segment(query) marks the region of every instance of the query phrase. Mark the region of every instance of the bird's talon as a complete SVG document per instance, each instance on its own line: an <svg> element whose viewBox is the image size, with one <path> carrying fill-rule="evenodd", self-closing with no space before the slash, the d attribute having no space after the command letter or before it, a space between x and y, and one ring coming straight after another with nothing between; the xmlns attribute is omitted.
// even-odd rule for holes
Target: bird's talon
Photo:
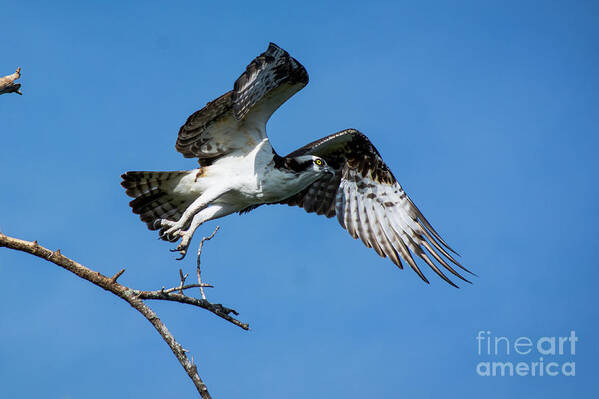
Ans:
<svg viewBox="0 0 599 399"><path fill-rule="evenodd" d="M181 256L175 259L178 260L182 260L186 256L186 252L187 252L186 248L180 248L180 246L179 246L174 250L179 252Z"/></svg>

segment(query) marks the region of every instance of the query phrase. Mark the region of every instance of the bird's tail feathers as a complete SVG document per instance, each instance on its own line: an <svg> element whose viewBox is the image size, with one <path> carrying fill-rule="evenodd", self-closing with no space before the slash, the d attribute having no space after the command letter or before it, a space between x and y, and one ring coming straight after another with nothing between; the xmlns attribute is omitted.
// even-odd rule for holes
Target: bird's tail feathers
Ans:
<svg viewBox="0 0 599 399"><path fill-rule="evenodd" d="M178 221L187 207L190 205L193 199L186 196L179 195L174 192L174 188L180 181L185 176L191 172L187 171L161 172L134 171L129 171L121 176L123 180L121 184L126 190L127 195L135 199L129 203L134 213L140 215L141 220L146 223L150 230L157 230L161 228L157 222L161 219L166 219L172 221Z"/></svg>

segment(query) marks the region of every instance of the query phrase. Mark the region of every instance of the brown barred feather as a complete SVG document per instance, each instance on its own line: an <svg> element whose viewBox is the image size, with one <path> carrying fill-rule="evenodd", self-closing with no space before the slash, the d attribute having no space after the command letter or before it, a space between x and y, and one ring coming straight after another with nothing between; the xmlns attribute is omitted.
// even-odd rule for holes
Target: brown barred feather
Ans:
<svg viewBox="0 0 599 399"><path fill-rule="evenodd" d="M121 184L126 190L127 195L134 198L130 203L133 213L140 215L140 219L145 222L150 230L156 230L161 228L154 223L161 219L165 219L173 221L179 220L185 210L193 201L193 197L187 197L175 194L173 189L180 180L182 178L190 172L186 171L164 172L153 172L131 171L121 175L123 180Z"/></svg>
<svg viewBox="0 0 599 399"><path fill-rule="evenodd" d="M234 84L233 97L233 106L235 118L239 120L243 119L267 94L272 97L272 92L281 87L284 92L278 92L276 101L271 110L270 115L289 98L307 84L309 79L307 72L304 67L284 50L271 42L266 51L254 59Z"/></svg>
<svg viewBox="0 0 599 399"><path fill-rule="evenodd" d="M244 151L248 149L247 138L242 135L243 127L250 119L257 125L264 125L275 110L308 83L308 75L304 67L284 50L271 42L266 51L254 59L236 81L233 90L222 95L191 115L180 129L175 148L187 158L198 157L202 166L234 151ZM259 141L265 138L263 132L255 132L252 140Z"/></svg>

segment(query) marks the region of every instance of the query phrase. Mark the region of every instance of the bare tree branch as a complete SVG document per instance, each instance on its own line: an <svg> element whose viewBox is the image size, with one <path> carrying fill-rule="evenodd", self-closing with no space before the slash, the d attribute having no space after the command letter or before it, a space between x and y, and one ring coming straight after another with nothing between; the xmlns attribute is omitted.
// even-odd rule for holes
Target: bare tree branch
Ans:
<svg viewBox="0 0 599 399"><path fill-rule="evenodd" d="M220 228L220 226L217 226L211 235L202 238L198 249L197 260L197 273L198 283L200 287L201 296L205 301L206 297L203 287L204 289L205 284L202 283L201 275L200 262L201 254L204 242L212 239Z"/></svg>
<svg viewBox="0 0 599 399"><path fill-rule="evenodd" d="M20 78L21 74L21 69L22 68L18 67L15 73L0 78L0 95L14 92L20 95L23 95L19 90L22 84L14 83L14 81Z"/></svg>
<svg viewBox="0 0 599 399"><path fill-rule="evenodd" d="M180 286L167 289L163 288L155 291L145 291L133 289L118 283L117 279L124 273L124 269L109 277L90 269L75 261L68 258L61 254L60 250L52 251L39 245L37 241L30 242L7 236L0 232L0 246L28 253L53 263L98 286L116 295L128 303L145 317L154 327L168 345L194 384L201 397L205 399L211 398L206 386L198 373L196 365L188 359L182 346L176 341L174 337L152 309L144 303L144 300L165 300L188 304L205 309L245 330L249 329L248 324L240 322L229 314L239 315L236 311L218 304L213 304L204 299L199 299L185 295L184 290L197 287L201 288L208 285L198 284L184 285L185 277L180 271L181 282Z"/></svg>

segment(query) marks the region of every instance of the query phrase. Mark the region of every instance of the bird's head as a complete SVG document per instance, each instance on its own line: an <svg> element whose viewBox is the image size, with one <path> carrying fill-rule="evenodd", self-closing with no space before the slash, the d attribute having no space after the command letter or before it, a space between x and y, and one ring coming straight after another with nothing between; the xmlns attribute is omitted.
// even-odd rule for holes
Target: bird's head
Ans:
<svg viewBox="0 0 599 399"><path fill-rule="evenodd" d="M287 159L287 167L296 173L304 175L310 175L317 178L327 174L334 174L335 170L329 166L323 158L312 155L303 155Z"/></svg>

